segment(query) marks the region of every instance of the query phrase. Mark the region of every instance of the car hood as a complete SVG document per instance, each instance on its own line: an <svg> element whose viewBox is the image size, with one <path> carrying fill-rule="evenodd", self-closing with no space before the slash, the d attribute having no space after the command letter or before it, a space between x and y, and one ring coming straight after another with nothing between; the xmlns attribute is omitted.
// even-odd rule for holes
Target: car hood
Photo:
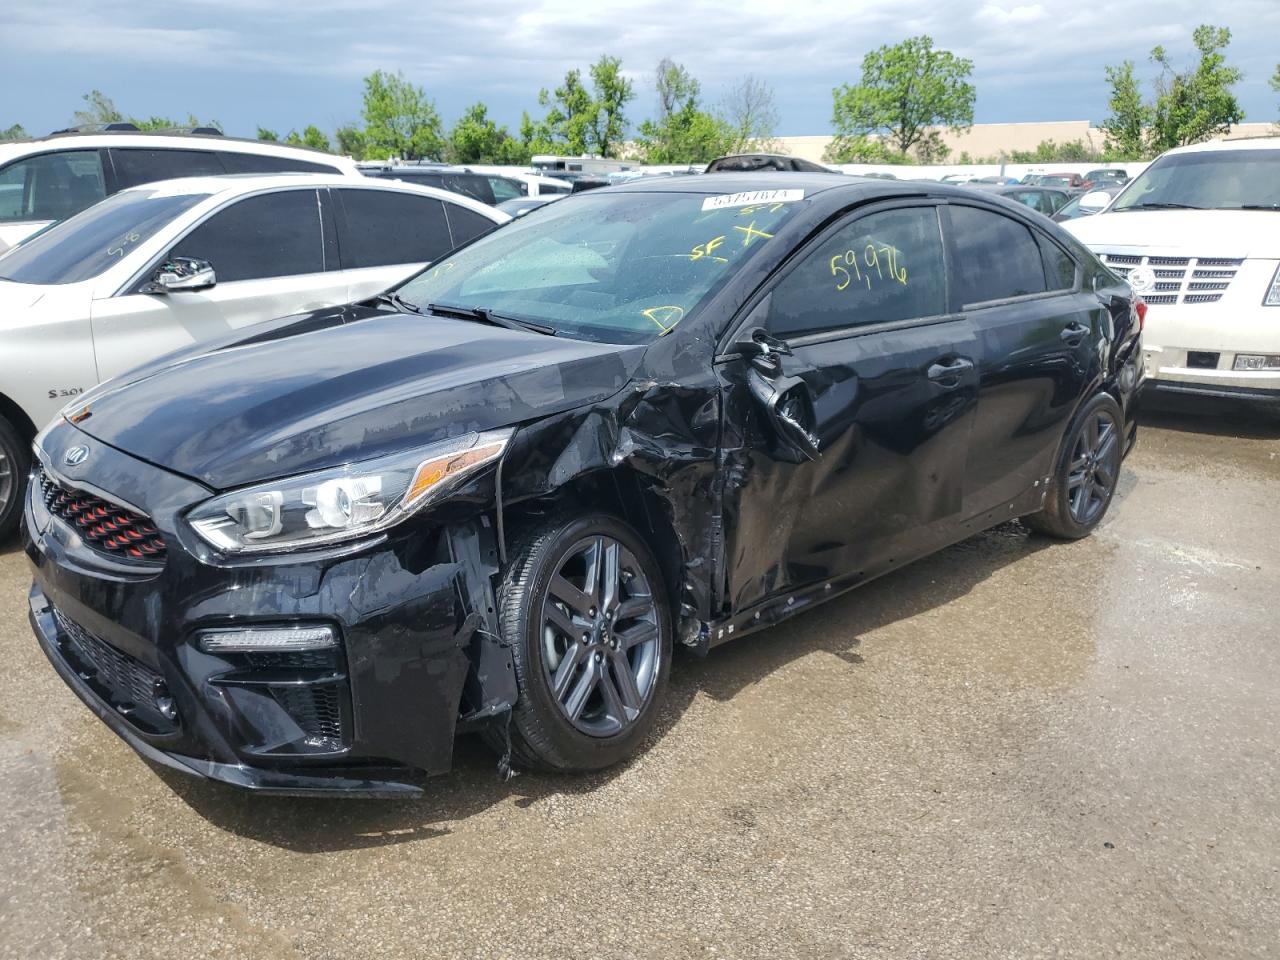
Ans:
<svg viewBox="0 0 1280 960"><path fill-rule="evenodd" d="M1110 249L1116 247L1147 248L1172 255L1226 258L1280 258L1280 211L1182 210L1153 210L1149 211L1107 212L1065 222L1062 226L1090 248Z"/></svg>
<svg viewBox="0 0 1280 960"><path fill-rule="evenodd" d="M18 311L25 310L35 305L49 292L50 288L44 286L21 283L0 279L0 322L5 318L11 318Z"/></svg>
<svg viewBox="0 0 1280 960"><path fill-rule="evenodd" d="M417 316L370 307L349 307L317 312L251 329L246 335L174 354L100 387L71 416L81 430L104 443L219 490L361 460L463 434L516 424L604 399L625 386L645 348L591 343L445 318Z"/></svg>

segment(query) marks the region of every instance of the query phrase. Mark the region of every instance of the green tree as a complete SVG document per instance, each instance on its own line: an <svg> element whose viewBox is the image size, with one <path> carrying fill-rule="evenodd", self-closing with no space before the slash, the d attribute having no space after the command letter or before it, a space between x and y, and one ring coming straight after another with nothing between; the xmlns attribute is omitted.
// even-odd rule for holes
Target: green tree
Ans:
<svg viewBox="0 0 1280 960"><path fill-rule="evenodd" d="M665 57L658 65L655 79L659 110L657 118L643 122L639 129L639 143L646 163L705 163L725 153L734 136L725 121L700 107L701 85L684 67Z"/></svg>
<svg viewBox="0 0 1280 960"><path fill-rule="evenodd" d="M833 138L824 152L823 161L834 163L879 164L902 164L909 163L911 158L892 149L883 140L861 134L848 136L838 136ZM961 163L970 162L961 159Z"/></svg>
<svg viewBox="0 0 1280 960"><path fill-rule="evenodd" d="M636 97L632 82L621 74L621 59L603 54L598 61L589 68L594 94L594 115L590 129L591 147L602 157L616 157L626 132L625 106Z"/></svg>
<svg viewBox="0 0 1280 960"><path fill-rule="evenodd" d="M257 129L256 139L265 142L278 142L280 138L277 132L273 130L259 126Z"/></svg>
<svg viewBox="0 0 1280 960"><path fill-rule="evenodd" d="M483 103L476 103L468 108L449 133L446 155L451 162L460 163L521 164L529 162L529 155L521 143L510 135L506 127L497 125L487 114L487 106Z"/></svg>
<svg viewBox="0 0 1280 960"><path fill-rule="evenodd" d="M527 111L523 111L519 132L522 151L530 156L538 154L550 154L554 152L555 146L548 135L544 124L533 120Z"/></svg>
<svg viewBox="0 0 1280 960"><path fill-rule="evenodd" d="M306 147L332 153L330 142L327 136L314 125L308 125L301 134L292 129L284 140L289 145Z"/></svg>
<svg viewBox="0 0 1280 960"><path fill-rule="evenodd" d="M96 88L81 96L86 105L83 109L76 111L73 115L73 126L79 126L98 125L124 121L125 117L115 106L112 100Z"/></svg>
<svg viewBox="0 0 1280 960"><path fill-rule="evenodd" d="M930 36L918 36L868 53L863 59L861 81L856 85L844 84L833 91L833 123L837 142L836 159L841 159L842 137L851 146L862 142L854 139L880 133L891 147L904 155L914 148L922 157L935 158L946 153L939 134L930 127L944 126L958 132L972 126L976 92L969 82L974 64L945 50L935 50Z"/></svg>
<svg viewBox="0 0 1280 960"><path fill-rule="evenodd" d="M1269 82L1271 89L1280 95L1280 64L1277 64L1275 72Z"/></svg>
<svg viewBox="0 0 1280 960"><path fill-rule="evenodd" d="M1125 60L1120 66L1109 66L1105 68L1106 77L1111 89L1109 101L1110 116L1102 124L1109 155L1116 159L1139 160L1147 155L1146 131L1150 121L1150 108L1144 104L1134 71L1134 62Z"/></svg>
<svg viewBox="0 0 1280 960"><path fill-rule="evenodd" d="M721 105L721 114L731 133L731 141L727 146L727 153L742 153L750 150L771 151L775 148L774 135L778 117L772 89L766 82L752 75L746 75L732 87Z"/></svg>
<svg viewBox="0 0 1280 960"><path fill-rule="evenodd" d="M347 123L335 129L335 139L337 143L337 152L342 155L347 156L355 160L362 160L366 158L366 141L364 131L353 123Z"/></svg>
<svg viewBox="0 0 1280 960"><path fill-rule="evenodd" d="M1156 98L1151 111L1150 148L1155 154L1179 146L1203 141L1227 132L1245 116L1231 89L1244 76L1239 69L1228 65L1223 52L1230 42L1230 29L1201 24L1193 31L1193 43L1199 56L1196 66L1179 71L1175 69L1167 52L1161 45L1152 49L1151 58L1162 70L1156 85Z"/></svg>
<svg viewBox="0 0 1280 960"><path fill-rule="evenodd" d="M441 121L433 101L428 98L423 89L411 83L399 72L392 74L377 70L364 78L363 119L363 152L365 156L380 159L394 157L407 160L438 159L443 155L444 143Z"/></svg>
<svg viewBox="0 0 1280 960"><path fill-rule="evenodd" d="M580 70L572 69L566 73L563 84L550 92L544 89L539 92L538 102L547 112L538 131L542 138L562 146L569 155L586 154L597 112L595 100L582 82Z"/></svg>
<svg viewBox="0 0 1280 960"><path fill-rule="evenodd" d="M16 123L5 129L0 129L0 142L23 140L28 139L28 135L21 123Z"/></svg>

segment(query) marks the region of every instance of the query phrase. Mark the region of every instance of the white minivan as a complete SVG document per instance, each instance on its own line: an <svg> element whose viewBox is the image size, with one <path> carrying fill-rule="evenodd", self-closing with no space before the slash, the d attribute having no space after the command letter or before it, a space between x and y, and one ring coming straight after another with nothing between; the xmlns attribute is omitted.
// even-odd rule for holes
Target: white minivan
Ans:
<svg viewBox="0 0 1280 960"><path fill-rule="evenodd" d="M1064 226L1128 282L1147 304L1143 345L1148 389L1280 403L1280 137L1210 142L1171 150L1152 162L1101 214L1065 222Z"/></svg>
<svg viewBox="0 0 1280 960"><path fill-rule="evenodd" d="M124 190L37 235L0 256L0 540L16 524L31 439L66 404L95 385L165 353L260 321L365 299L405 279L428 262L511 219L505 213L457 194L395 182L312 174L281 174L272 176L214 177L166 181Z"/></svg>

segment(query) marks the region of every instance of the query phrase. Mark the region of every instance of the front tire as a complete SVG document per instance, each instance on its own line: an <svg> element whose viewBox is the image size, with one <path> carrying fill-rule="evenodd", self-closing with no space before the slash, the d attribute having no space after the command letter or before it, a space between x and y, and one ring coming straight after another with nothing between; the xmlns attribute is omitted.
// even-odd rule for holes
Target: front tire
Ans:
<svg viewBox="0 0 1280 960"><path fill-rule="evenodd" d="M28 445L23 442L18 432L9 421L0 416L0 543L4 542L15 531L22 512L22 505L30 464Z"/></svg>
<svg viewBox="0 0 1280 960"><path fill-rule="evenodd" d="M653 726L666 685L672 653L672 619L660 569L647 545L630 527L615 518L598 514L574 518L566 514L548 519L521 537L498 592L500 629L511 646L520 695L511 717L512 758L524 766L560 772L603 769L634 754Z"/></svg>
<svg viewBox="0 0 1280 960"><path fill-rule="evenodd" d="M1124 415L1115 399L1104 392L1086 403L1077 414L1064 440L1043 508L1037 513L1024 517L1024 522L1035 531L1060 539L1075 540L1088 536L1103 519L1113 498L1119 477L1125 442Z"/></svg>

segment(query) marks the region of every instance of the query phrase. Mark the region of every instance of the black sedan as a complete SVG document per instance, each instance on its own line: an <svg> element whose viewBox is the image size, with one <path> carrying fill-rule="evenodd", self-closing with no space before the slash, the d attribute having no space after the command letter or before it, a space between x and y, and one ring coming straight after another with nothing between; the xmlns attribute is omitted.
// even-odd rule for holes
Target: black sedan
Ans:
<svg viewBox="0 0 1280 960"><path fill-rule="evenodd" d="M1030 208L1046 216L1051 217L1071 200L1072 194L1066 190L1040 186L1030 186L1018 184L1000 185L976 181L966 185L973 189L978 189L1001 196Z"/></svg>
<svg viewBox="0 0 1280 960"><path fill-rule="evenodd" d="M52 665L93 711L144 756L177 769L263 791L392 794L421 790L423 776L448 771L458 731L481 731L510 765L569 771L603 768L634 753L652 730L677 644L699 653L787 618L989 526L1017 517L1054 538L1086 537L1107 513L1135 427L1141 308L1128 287L1061 229L1020 205L967 188L794 173L646 180L566 198L460 249L391 292L366 302L281 319L163 359L101 386L40 435L22 529L33 572L30 619Z"/></svg>

